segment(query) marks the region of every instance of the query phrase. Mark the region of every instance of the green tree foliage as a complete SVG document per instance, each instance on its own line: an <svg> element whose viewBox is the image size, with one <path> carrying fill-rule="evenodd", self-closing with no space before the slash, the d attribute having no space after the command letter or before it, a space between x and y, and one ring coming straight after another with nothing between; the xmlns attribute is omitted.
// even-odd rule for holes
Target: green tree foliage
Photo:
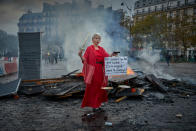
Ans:
<svg viewBox="0 0 196 131"><path fill-rule="evenodd" d="M133 36L133 44L136 48L137 47L139 43L144 43L142 42L147 41L147 43L151 43L155 44L152 46L161 48L166 47L166 43L167 43L171 46L169 47L174 47L183 46L186 50L188 47L195 46L196 42L196 27L195 20L194 16L169 17L168 18L166 13L155 13L147 15L142 19L138 20L131 28L131 33Z"/></svg>
<svg viewBox="0 0 196 131"><path fill-rule="evenodd" d="M125 14L124 12L121 18L120 25L126 28L130 31L130 26L131 22L130 17L125 15Z"/></svg>
<svg viewBox="0 0 196 131"><path fill-rule="evenodd" d="M184 16L182 17L176 17L172 19L174 24L175 24L176 28L174 29L175 39L178 43L178 45L184 46L185 50L190 47L195 46L196 46L196 29L195 20L194 16Z"/></svg>
<svg viewBox="0 0 196 131"><path fill-rule="evenodd" d="M167 20L166 14L152 13L154 14L150 14L144 17L143 18L142 20L138 20L131 28L131 33L134 37L132 38L136 39L134 38L138 39L139 36L140 38L140 42L143 37L143 41L147 41L149 43L154 43L153 47L154 46L162 47L163 45L162 41L166 38L166 35L168 35L167 31L166 27L167 29L168 18ZM136 41L134 40L136 43L132 43L136 45L137 47L137 39ZM144 40L144 36L146 37Z"/></svg>

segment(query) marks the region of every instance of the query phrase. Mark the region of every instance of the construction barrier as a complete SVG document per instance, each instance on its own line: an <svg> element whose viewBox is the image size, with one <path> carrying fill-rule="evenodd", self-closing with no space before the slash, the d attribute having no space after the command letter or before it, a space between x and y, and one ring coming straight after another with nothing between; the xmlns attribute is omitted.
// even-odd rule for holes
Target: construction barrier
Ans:
<svg viewBox="0 0 196 131"><path fill-rule="evenodd" d="M5 63L4 67L5 67L6 74L14 73L17 72L17 63Z"/></svg>
<svg viewBox="0 0 196 131"><path fill-rule="evenodd" d="M9 62L8 59L9 61L8 57L3 57L2 59L1 57L0 66L0 76L1 76L17 72L18 70L17 61L17 57L12 57Z"/></svg>
<svg viewBox="0 0 196 131"><path fill-rule="evenodd" d="M0 76L4 75L5 74L5 70L3 62L1 65L0 63Z"/></svg>
<svg viewBox="0 0 196 131"><path fill-rule="evenodd" d="M4 57L4 61L8 61L8 57Z"/></svg>

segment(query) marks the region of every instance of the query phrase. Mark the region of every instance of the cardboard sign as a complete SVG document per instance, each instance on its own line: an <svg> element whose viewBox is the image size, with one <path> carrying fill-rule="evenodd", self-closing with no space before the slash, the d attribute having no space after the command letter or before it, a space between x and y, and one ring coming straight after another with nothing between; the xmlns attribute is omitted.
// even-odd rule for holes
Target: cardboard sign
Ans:
<svg viewBox="0 0 196 131"><path fill-rule="evenodd" d="M128 59L125 55L125 57L105 57L105 74L106 76L115 75L125 75L127 72L127 67Z"/></svg>

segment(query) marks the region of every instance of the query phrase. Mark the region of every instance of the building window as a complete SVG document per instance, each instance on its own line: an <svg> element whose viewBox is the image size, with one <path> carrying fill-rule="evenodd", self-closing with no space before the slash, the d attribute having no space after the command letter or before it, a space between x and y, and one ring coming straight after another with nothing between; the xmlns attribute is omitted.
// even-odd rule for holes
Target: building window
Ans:
<svg viewBox="0 0 196 131"><path fill-rule="evenodd" d="M138 21L138 17L136 17L136 21Z"/></svg>
<svg viewBox="0 0 196 131"><path fill-rule="evenodd" d="M180 1L178 1L177 4L177 6L180 6Z"/></svg>
<svg viewBox="0 0 196 131"><path fill-rule="evenodd" d="M187 15L187 9L184 9L184 15Z"/></svg>
<svg viewBox="0 0 196 131"><path fill-rule="evenodd" d="M171 5L171 2L168 2L167 7L167 9L169 9Z"/></svg>
<svg viewBox="0 0 196 131"><path fill-rule="evenodd" d="M170 30L172 29L172 24L168 24L169 31Z"/></svg>
<svg viewBox="0 0 196 131"><path fill-rule="evenodd" d="M194 17L193 21L194 25L196 23L196 19Z"/></svg>
<svg viewBox="0 0 196 131"><path fill-rule="evenodd" d="M196 15L196 6L194 9L194 13L193 11L194 15Z"/></svg>
<svg viewBox="0 0 196 131"><path fill-rule="evenodd" d="M142 12L144 12L144 9L142 9Z"/></svg>
<svg viewBox="0 0 196 131"><path fill-rule="evenodd" d="M150 12L150 6L148 9L148 12Z"/></svg>
<svg viewBox="0 0 196 131"><path fill-rule="evenodd" d="M161 6L162 10L164 9L164 5L162 3L162 8Z"/></svg>
<svg viewBox="0 0 196 131"><path fill-rule="evenodd" d="M176 28L179 28L179 24L176 24Z"/></svg>
<svg viewBox="0 0 196 131"><path fill-rule="evenodd" d="M170 12L169 15L170 18L172 18L172 12Z"/></svg>
<svg viewBox="0 0 196 131"><path fill-rule="evenodd" d="M185 5L189 4L188 3L188 0L185 0Z"/></svg>
<svg viewBox="0 0 196 131"><path fill-rule="evenodd" d="M157 6L155 6L155 11L157 11Z"/></svg>
<svg viewBox="0 0 196 131"><path fill-rule="evenodd" d="M179 13L180 14L178 9L176 12L176 17L179 17Z"/></svg>
<svg viewBox="0 0 196 131"><path fill-rule="evenodd" d="M149 0L149 4L151 4L151 0Z"/></svg>

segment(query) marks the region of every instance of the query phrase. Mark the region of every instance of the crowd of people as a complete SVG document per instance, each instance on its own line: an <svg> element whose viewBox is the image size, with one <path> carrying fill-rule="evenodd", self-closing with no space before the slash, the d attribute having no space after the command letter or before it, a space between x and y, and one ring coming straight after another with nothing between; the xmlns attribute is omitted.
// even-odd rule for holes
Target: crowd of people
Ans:
<svg viewBox="0 0 196 131"><path fill-rule="evenodd" d="M56 52L48 52L44 54L43 59L45 60L45 64L57 64L59 59L60 59L59 54Z"/></svg>
<svg viewBox="0 0 196 131"><path fill-rule="evenodd" d="M169 67L169 63L171 62L175 63L182 62L196 62L196 54L189 54L188 56L182 55L175 55L170 52L168 52L161 57L163 57L162 61L166 61Z"/></svg>
<svg viewBox="0 0 196 131"><path fill-rule="evenodd" d="M16 57L12 52L8 51L7 52L3 54L4 53L0 53L0 58L5 57L7 57L7 59L10 63L12 59L10 58L15 57Z"/></svg>

